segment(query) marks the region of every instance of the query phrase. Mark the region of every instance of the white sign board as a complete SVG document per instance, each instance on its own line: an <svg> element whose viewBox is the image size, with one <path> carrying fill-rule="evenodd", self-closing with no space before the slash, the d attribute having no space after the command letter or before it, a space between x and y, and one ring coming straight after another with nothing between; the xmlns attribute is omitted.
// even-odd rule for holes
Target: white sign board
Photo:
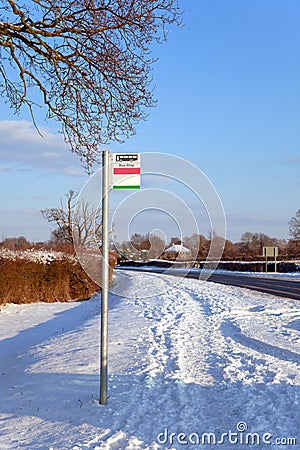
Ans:
<svg viewBox="0 0 300 450"><path fill-rule="evenodd" d="M132 154L120 154L116 153L112 154L113 170L112 185L113 189L140 189L140 153Z"/></svg>
<svg viewBox="0 0 300 450"><path fill-rule="evenodd" d="M263 256L268 257L277 257L278 255L278 247L266 246L268 247L263 247Z"/></svg>

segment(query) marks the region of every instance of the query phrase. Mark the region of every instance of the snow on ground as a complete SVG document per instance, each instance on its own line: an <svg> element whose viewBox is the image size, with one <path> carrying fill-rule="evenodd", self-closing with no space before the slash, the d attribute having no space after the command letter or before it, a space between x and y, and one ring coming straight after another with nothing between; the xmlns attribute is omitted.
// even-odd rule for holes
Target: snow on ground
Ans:
<svg viewBox="0 0 300 450"><path fill-rule="evenodd" d="M206 274L206 272L209 276L212 272L212 270L203 269L195 268L184 268L151 266L137 266L133 268L132 266L116 266L119 268L129 270L131 269L135 271L147 272L151 272L170 273L168 274L176 273L184 276L188 273L191 272L198 274ZM257 272L235 271L220 269L214 269L213 273L225 275L250 276L248 277L260 277L277 278L300 279L300 271L294 272L281 273L277 272Z"/></svg>
<svg viewBox="0 0 300 450"><path fill-rule="evenodd" d="M177 279L156 274L125 271L121 287L122 296L110 295L109 366L109 400L106 406L99 406L99 296L81 303L13 305L1 306L0 319L0 380L1 386L0 409L0 450L28 449L32 450L141 449L203 449L216 448L230 450L239 449L300 448L300 370L300 306L298 302L243 289L190 279Z"/></svg>
<svg viewBox="0 0 300 450"><path fill-rule="evenodd" d="M276 277L285 278L283 277L290 278L296 278L294 279L300 278L300 271L294 272L281 273L277 272L250 272L243 271L245 272L239 271L231 271L219 269L218 269L214 271L218 274L226 274L235 275L233 274L246 276L263 277Z"/></svg>

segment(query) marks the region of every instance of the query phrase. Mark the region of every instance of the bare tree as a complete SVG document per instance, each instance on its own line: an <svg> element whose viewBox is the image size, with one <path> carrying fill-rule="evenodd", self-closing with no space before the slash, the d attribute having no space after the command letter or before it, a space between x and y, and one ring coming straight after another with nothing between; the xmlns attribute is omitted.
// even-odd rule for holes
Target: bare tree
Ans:
<svg viewBox="0 0 300 450"><path fill-rule="evenodd" d="M82 201L80 203L76 202L77 194L71 189L68 194L65 195L66 199L66 204L60 198L60 206L56 208L45 209L41 211L42 215L48 222L56 224L57 228L52 234L57 240L74 243L75 238L77 243L86 246L93 245L91 246L99 245L101 241L101 210L99 209L92 208L90 203Z"/></svg>
<svg viewBox="0 0 300 450"><path fill-rule="evenodd" d="M31 246L30 242L23 236L18 236L20 237L14 237L6 238L1 244L3 248L5 248L13 250L22 250L28 248L32 247Z"/></svg>
<svg viewBox="0 0 300 450"><path fill-rule="evenodd" d="M296 213L291 219L288 223L289 223L289 233L292 239L295 240L300 240L300 208Z"/></svg>
<svg viewBox="0 0 300 450"><path fill-rule="evenodd" d="M147 252L147 258L152 259L156 259L160 258L163 254L165 250L165 244L164 240L160 237L154 234L149 233L149 237L150 247L148 251Z"/></svg>
<svg viewBox="0 0 300 450"><path fill-rule="evenodd" d="M172 23L178 23L179 11L177 0L29 0L2 0L0 8L0 91L8 100L12 108L18 112L23 105L28 106L34 122L34 108L37 103L45 104L47 111L47 117L59 120L66 141L88 166L97 158L99 144L106 144L112 140L121 141L135 132L135 124L146 117L145 108L155 105L151 87L151 70L154 59L150 57L150 46L153 41L164 41L167 35L166 26Z"/></svg>
<svg viewBox="0 0 300 450"><path fill-rule="evenodd" d="M242 234L241 239L241 243L245 244L246 247L248 247L251 243L253 239L254 233L250 232L246 232Z"/></svg>
<svg viewBox="0 0 300 450"><path fill-rule="evenodd" d="M159 258L163 253L165 249L165 244L163 240L158 236L152 233L147 233L143 235L135 233L131 236L130 243L134 251L144 251L144 257L148 259L149 258L153 259L154 258Z"/></svg>
<svg viewBox="0 0 300 450"><path fill-rule="evenodd" d="M165 242L158 236L149 232L143 235L139 233L135 233L131 235L130 241L124 241L121 243L116 243L115 248L119 255L125 259L136 258L150 259L159 258L163 253L165 249Z"/></svg>

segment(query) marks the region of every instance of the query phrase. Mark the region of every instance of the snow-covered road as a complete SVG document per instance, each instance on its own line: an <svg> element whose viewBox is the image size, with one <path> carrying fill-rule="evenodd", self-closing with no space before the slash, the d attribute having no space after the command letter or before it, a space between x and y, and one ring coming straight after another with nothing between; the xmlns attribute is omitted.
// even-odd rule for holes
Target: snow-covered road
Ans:
<svg viewBox="0 0 300 450"><path fill-rule="evenodd" d="M233 287L187 279L180 280L162 275L127 271L121 285L122 297L110 295L109 364L109 401L107 406L99 406L99 297L77 304L49 304L11 305L2 308L0 315L0 379L1 387L0 410L0 450L28 449L32 450L135 449L217 448L229 450L239 449L300 448L300 304L294 301Z"/></svg>

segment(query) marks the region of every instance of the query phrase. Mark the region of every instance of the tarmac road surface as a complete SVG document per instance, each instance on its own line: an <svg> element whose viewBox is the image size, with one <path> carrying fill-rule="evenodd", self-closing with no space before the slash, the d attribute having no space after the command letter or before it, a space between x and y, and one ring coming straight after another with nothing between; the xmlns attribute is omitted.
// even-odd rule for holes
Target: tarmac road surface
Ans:
<svg viewBox="0 0 300 450"><path fill-rule="evenodd" d="M276 277L269 277L249 276L225 274L226 275L214 273L211 276L208 281L242 287L278 296L291 298L295 299L300 300L300 279L296 280L288 278Z"/></svg>

